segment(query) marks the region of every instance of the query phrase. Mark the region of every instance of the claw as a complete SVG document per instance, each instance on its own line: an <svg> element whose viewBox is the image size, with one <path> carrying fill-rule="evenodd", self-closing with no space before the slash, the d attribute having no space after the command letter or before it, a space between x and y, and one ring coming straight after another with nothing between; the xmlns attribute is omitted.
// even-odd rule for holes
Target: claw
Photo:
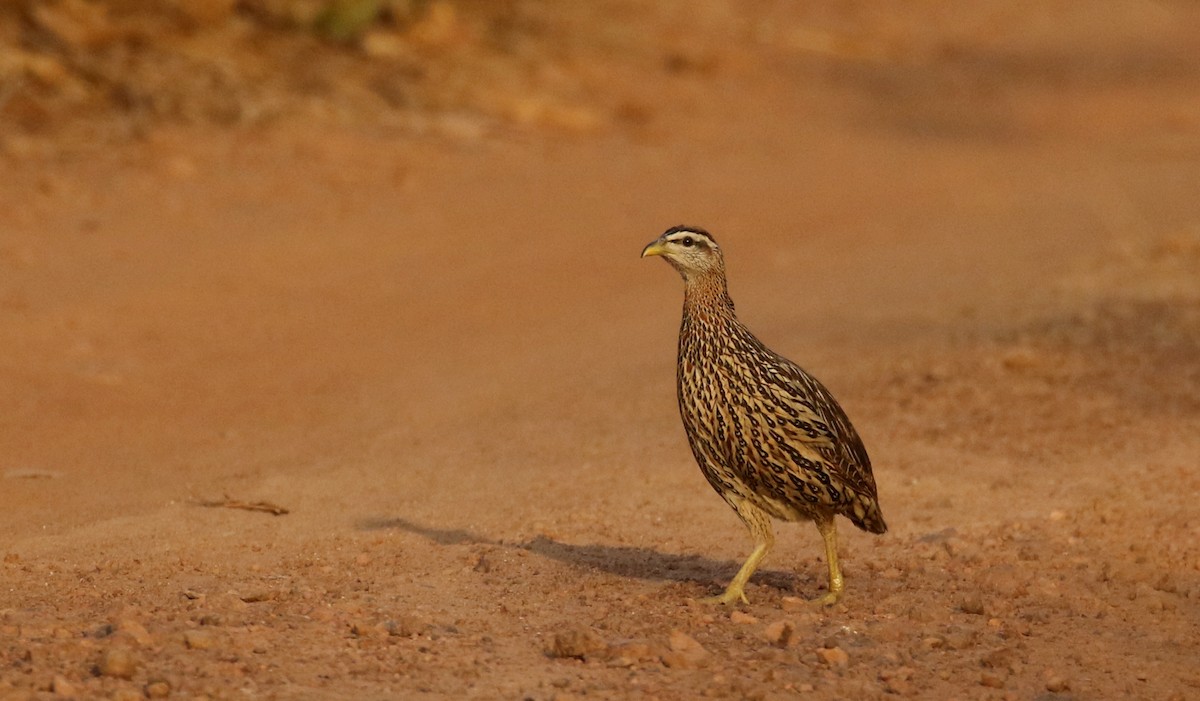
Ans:
<svg viewBox="0 0 1200 701"><path fill-rule="evenodd" d="M701 603L708 604L716 604L725 605L740 602L748 605L749 603L742 587L736 587L732 585L720 595L701 599Z"/></svg>

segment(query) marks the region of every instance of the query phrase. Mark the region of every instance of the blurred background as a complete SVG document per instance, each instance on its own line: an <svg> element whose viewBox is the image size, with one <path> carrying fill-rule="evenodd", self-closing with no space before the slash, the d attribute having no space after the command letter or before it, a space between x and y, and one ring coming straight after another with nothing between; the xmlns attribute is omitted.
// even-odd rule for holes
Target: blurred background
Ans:
<svg viewBox="0 0 1200 701"><path fill-rule="evenodd" d="M1200 472L1200 4L1192 0L934 1L656 0L0 0L0 671L0 699L87 698L701 698L1194 698L1200 683L1194 657L1200 597ZM824 572L813 528L785 528L740 617L688 604L729 579L749 547L742 527L699 475L681 431L673 392L681 281L662 261L637 259L642 246L676 223L707 227L722 245L740 317L772 348L795 360L832 388L868 444L890 533L881 538L842 528L849 597L834 611L804 609ZM587 624L585 662L546 657L558 632ZM678 630L706 651L700 663L669 648Z"/></svg>
<svg viewBox="0 0 1200 701"><path fill-rule="evenodd" d="M571 132L646 128L661 114L649 78L665 73L697 76L715 90L737 70L789 72L797 91L831 87L816 102L857 102L855 117L924 135L997 139L1086 137L1117 139L1153 134L1164 143L1196 129L1197 9L1188 2L1036 3L916 3L894 8L867 2L599 2L576 6L526 0L6 0L0 7L0 114L6 151L16 154L48 139L130 138L167 124L204 124L243 128L289 117L408 129L438 129L467 137L497 125L554 128Z"/></svg>

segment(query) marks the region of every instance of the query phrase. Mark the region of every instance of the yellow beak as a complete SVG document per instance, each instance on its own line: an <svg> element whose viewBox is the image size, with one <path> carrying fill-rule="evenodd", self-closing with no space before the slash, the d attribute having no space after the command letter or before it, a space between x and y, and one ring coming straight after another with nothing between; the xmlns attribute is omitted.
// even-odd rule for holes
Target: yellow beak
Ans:
<svg viewBox="0 0 1200 701"><path fill-rule="evenodd" d="M666 251L661 241L655 240L646 246L641 253L641 257L643 258L651 256L659 256L664 255Z"/></svg>

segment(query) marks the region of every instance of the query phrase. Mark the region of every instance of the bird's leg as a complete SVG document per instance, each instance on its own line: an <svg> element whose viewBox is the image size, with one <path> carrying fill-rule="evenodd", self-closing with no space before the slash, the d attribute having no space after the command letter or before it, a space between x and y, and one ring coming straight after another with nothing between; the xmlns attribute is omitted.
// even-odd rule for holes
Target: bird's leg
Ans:
<svg viewBox="0 0 1200 701"><path fill-rule="evenodd" d="M833 515L821 515L816 520L817 527L823 537L829 573L829 590L826 595L816 600L817 603L828 606L837 602L844 589L844 582L838 561L836 523Z"/></svg>
<svg viewBox="0 0 1200 701"><path fill-rule="evenodd" d="M759 565L774 545L774 536L769 516L761 510L745 501L741 501L734 508L751 533L755 541L755 547L726 589L721 595L704 599L704 603L715 603L726 604L738 602L749 603L744 591L744 587Z"/></svg>

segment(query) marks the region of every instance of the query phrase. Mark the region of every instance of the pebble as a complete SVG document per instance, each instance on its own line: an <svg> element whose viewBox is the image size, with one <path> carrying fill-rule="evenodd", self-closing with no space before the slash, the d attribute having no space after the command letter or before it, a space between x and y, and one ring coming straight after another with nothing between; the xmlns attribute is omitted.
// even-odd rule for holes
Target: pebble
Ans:
<svg viewBox="0 0 1200 701"><path fill-rule="evenodd" d="M217 643L216 636L208 630L188 630L183 635L184 644L188 649L199 650L206 650L215 647Z"/></svg>
<svg viewBox="0 0 1200 701"><path fill-rule="evenodd" d="M981 673L979 684L986 687L999 689L1005 687L1005 678L1003 674L995 671L985 671Z"/></svg>
<svg viewBox="0 0 1200 701"><path fill-rule="evenodd" d="M771 644L782 648L787 647L794 641L795 626L789 621L780 620L770 624L764 629L763 634L767 641Z"/></svg>
<svg viewBox="0 0 1200 701"><path fill-rule="evenodd" d="M960 603L960 608L963 612L974 615L982 615L986 612L982 598L976 594L969 594L964 596Z"/></svg>
<svg viewBox="0 0 1200 701"><path fill-rule="evenodd" d="M1045 686L1046 690L1053 693L1058 693L1066 691L1070 689L1069 681L1064 677L1060 675L1051 673L1046 677Z"/></svg>
<svg viewBox="0 0 1200 701"><path fill-rule="evenodd" d="M642 662L660 659L665 650L659 649L644 640L630 640L611 645L605 653L610 666L619 667L629 667Z"/></svg>
<svg viewBox="0 0 1200 701"><path fill-rule="evenodd" d="M914 668L907 666L901 666L896 668L890 668L881 670L878 675L880 680L884 682L884 688L889 693L906 696L913 694L915 690L911 681L916 672Z"/></svg>
<svg viewBox="0 0 1200 701"><path fill-rule="evenodd" d="M170 696L172 689L169 681L158 679L153 679L145 686L145 695L149 698L166 698Z"/></svg>
<svg viewBox="0 0 1200 701"><path fill-rule="evenodd" d="M548 653L553 658L571 658L584 659L590 656L596 656L607 651L608 647L604 639L593 629L585 627L577 627L555 633L553 644Z"/></svg>
<svg viewBox="0 0 1200 701"><path fill-rule="evenodd" d="M809 609L810 605L808 601L802 598L793 596L783 596L781 603L781 609L785 612L795 612Z"/></svg>
<svg viewBox="0 0 1200 701"><path fill-rule="evenodd" d="M662 654L662 661L667 667L675 669L694 669L704 665L710 653L696 640L686 633L676 630L670 634L668 644L670 649Z"/></svg>
<svg viewBox="0 0 1200 701"><path fill-rule="evenodd" d="M383 624L391 636L410 637L428 633L432 627L430 623L416 616L405 614L389 620Z"/></svg>
<svg viewBox="0 0 1200 701"><path fill-rule="evenodd" d="M51 691L57 696L64 698L76 698L78 693L76 689L66 678L61 675L56 675L53 680L51 687Z"/></svg>
<svg viewBox="0 0 1200 701"><path fill-rule="evenodd" d="M739 624L757 624L759 619L754 616L736 609L730 613L729 618L732 623Z"/></svg>
<svg viewBox="0 0 1200 701"><path fill-rule="evenodd" d="M135 620L126 618L117 622L117 631L124 634L138 645L144 647L151 645L153 642L153 638L144 626Z"/></svg>
<svg viewBox="0 0 1200 701"><path fill-rule="evenodd" d="M849 664L849 654L840 647L826 648L817 648L816 653L821 662L831 667L843 667Z"/></svg>
<svg viewBox="0 0 1200 701"><path fill-rule="evenodd" d="M99 672L103 676L125 679L130 679L134 675L137 665L136 660L131 652L123 647L115 647L108 650L103 656L98 666Z"/></svg>
<svg viewBox="0 0 1200 701"><path fill-rule="evenodd" d="M384 640L389 637L390 632L385 624L373 624L367 621L358 621L351 623L350 628L351 634L357 638L361 638L379 640Z"/></svg>

